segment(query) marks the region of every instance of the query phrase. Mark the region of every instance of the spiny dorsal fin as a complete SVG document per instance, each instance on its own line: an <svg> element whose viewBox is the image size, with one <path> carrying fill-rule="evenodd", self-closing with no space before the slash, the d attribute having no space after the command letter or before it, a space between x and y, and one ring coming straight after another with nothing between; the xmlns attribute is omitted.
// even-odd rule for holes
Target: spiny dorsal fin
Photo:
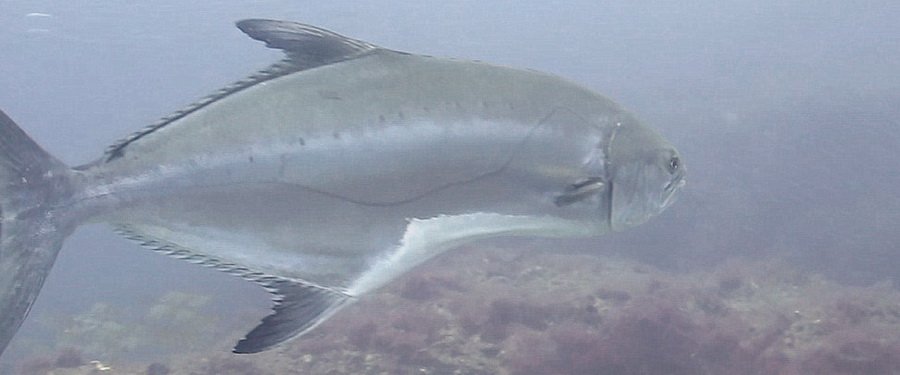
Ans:
<svg viewBox="0 0 900 375"><path fill-rule="evenodd" d="M233 83L166 117L132 134L108 147L103 159L108 162L123 156L127 145L193 112L227 96L262 82L289 74L362 56L379 49L371 44L342 36L333 32L312 26L294 22L258 19L250 19L237 22L237 27L253 39L266 42L268 47L282 49L288 57L246 78Z"/></svg>
<svg viewBox="0 0 900 375"><path fill-rule="evenodd" d="M149 237L126 225L122 225L117 228L117 232L127 238L133 240L154 251L193 263L212 268L252 281L260 285L270 293L275 304L273 313L267 316L234 347L233 353L257 353L300 336L316 327L354 299L351 295L338 290L298 280L289 279L271 275L201 254L165 240Z"/></svg>

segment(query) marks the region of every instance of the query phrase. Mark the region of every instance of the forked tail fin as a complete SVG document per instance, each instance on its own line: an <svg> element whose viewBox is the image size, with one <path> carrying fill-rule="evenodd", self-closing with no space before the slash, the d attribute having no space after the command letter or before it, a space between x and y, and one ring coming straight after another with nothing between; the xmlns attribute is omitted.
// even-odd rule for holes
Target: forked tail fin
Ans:
<svg viewBox="0 0 900 375"><path fill-rule="evenodd" d="M0 110L0 354L4 350L24 320L39 292L55 260L63 240L72 229L54 208L72 195L72 172L63 164L44 151L4 113Z"/></svg>

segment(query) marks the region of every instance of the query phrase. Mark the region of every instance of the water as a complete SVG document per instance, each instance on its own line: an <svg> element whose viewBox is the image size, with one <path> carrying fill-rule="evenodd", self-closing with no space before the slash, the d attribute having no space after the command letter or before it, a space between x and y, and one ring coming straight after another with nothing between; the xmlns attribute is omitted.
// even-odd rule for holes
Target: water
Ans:
<svg viewBox="0 0 900 375"><path fill-rule="evenodd" d="M660 217L628 232L587 241L498 241L471 246L443 257L360 304L310 338L258 356L231 356L229 347L268 312L268 295L252 284L143 250L98 225L83 228L69 239L29 319L0 360L0 374L72 366L68 371L84 374L102 363L117 373L146 373L167 368L173 373L282 373L286 371L369 373L638 373L777 373L899 373L900 364L890 358L900 355L900 300L892 283L900 276L896 246L900 239L900 164L896 160L900 90L900 6L888 1L846 2L636 2L625 5L590 2L383 2L314 4L283 1L217 3L162 1L142 5L86 1L77 4L11 0L0 6L0 106L48 150L72 166L94 160L106 145L207 93L281 58L232 27L238 18L265 17L307 22L390 48L433 55L475 59L555 73L615 98L677 145L689 169L689 182L679 201Z"/></svg>

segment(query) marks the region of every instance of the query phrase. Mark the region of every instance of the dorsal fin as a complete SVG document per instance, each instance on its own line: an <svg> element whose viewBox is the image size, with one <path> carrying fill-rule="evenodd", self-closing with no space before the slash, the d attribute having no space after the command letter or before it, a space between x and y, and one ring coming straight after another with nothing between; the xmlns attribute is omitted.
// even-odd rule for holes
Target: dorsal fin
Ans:
<svg viewBox="0 0 900 375"><path fill-rule="evenodd" d="M378 48L370 43L346 37L327 30L304 24L294 22L258 19L248 19L237 22L237 27L253 39L265 42L267 47L283 50L292 64L300 71L351 59L370 52Z"/></svg>
<svg viewBox="0 0 900 375"><path fill-rule="evenodd" d="M236 23L238 28L252 38L266 43L267 47L281 49L287 54L286 58L246 78L233 83L166 117L132 134L108 147L103 159L108 162L124 155L124 149L131 143L207 105L239 91L265 81L289 74L359 57L378 50L377 46L361 41L345 37L327 30L300 23L284 21L257 19L247 19Z"/></svg>

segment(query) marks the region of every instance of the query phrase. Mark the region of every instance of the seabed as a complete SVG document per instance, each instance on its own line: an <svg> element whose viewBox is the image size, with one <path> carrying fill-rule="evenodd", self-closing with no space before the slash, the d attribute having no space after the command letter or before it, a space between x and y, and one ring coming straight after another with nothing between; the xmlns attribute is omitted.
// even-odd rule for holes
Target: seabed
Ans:
<svg viewBox="0 0 900 375"><path fill-rule="evenodd" d="M785 262L736 259L709 269L685 273L670 272L623 258L552 253L552 249L517 249L481 246L465 248L440 258L349 307L311 333L271 351L255 355L232 355L228 349L244 332L236 329L212 344L190 345L221 330L202 309L206 297L172 293L149 313L169 322L182 337L162 336L158 331L139 326L152 324L152 316L143 318L132 327L117 327L114 315L98 311L85 312L78 329L56 347L16 363L17 373L67 375L96 374L194 375L263 374L642 374L768 374L900 374L900 292L886 283L865 287L844 286L797 269ZM137 351L166 346L180 348L149 362L125 357L115 349ZM146 337L113 333L118 331L146 333Z"/></svg>

